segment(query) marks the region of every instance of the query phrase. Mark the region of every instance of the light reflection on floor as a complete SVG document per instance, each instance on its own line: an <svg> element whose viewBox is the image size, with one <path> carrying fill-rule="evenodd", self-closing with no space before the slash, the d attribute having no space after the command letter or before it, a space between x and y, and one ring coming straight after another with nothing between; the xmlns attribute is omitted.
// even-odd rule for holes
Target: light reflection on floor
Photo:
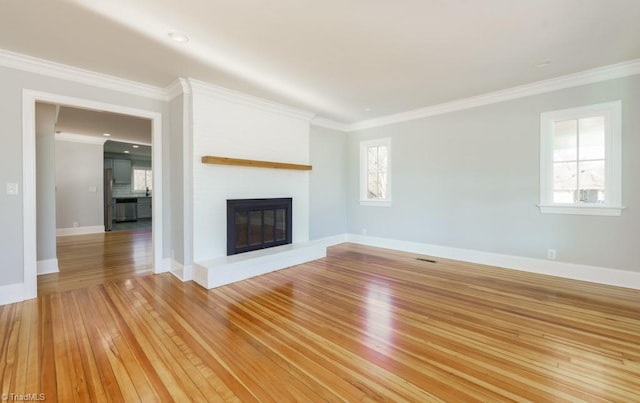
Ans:
<svg viewBox="0 0 640 403"><path fill-rule="evenodd" d="M367 339L370 345L378 351L383 352L387 352L391 347L393 340L393 322L392 303L393 301L390 290L386 284L373 283L368 287L366 299L366 323L365 323Z"/></svg>

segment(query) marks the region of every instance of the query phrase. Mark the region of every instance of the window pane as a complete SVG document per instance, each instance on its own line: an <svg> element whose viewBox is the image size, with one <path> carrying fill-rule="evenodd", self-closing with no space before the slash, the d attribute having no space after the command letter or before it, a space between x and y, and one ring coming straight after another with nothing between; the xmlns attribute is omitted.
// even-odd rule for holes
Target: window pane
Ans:
<svg viewBox="0 0 640 403"><path fill-rule="evenodd" d="M605 120L603 116L597 116L579 120L579 133L580 138L579 157L580 160L605 159Z"/></svg>
<svg viewBox="0 0 640 403"><path fill-rule="evenodd" d="M377 171L378 167L378 147L369 147L367 151L367 166L368 172L373 172Z"/></svg>
<svg viewBox="0 0 640 403"><path fill-rule="evenodd" d="M573 203L575 193L577 190L578 181L577 174L577 163L573 162L561 162L559 163L554 163L554 202L559 203Z"/></svg>
<svg viewBox="0 0 640 403"><path fill-rule="evenodd" d="M378 172L369 172L367 179L367 199L380 199L381 197L379 188L378 177Z"/></svg>
<svg viewBox="0 0 640 403"><path fill-rule="evenodd" d="M152 191L152 182L153 184L152 175L152 170L144 169L135 169L134 167L133 174L133 191L145 191L147 187Z"/></svg>
<svg viewBox="0 0 640 403"><path fill-rule="evenodd" d="M378 147L378 170L383 172L387 172L388 162L388 148L385 146L382 146Z"/></svg>
<svg viewBox="0 0 640 403"><path fill-rule="evenodd" d="M590 189L601 190L605 190L605 164L604 159L600 161L596 161L580 162L579 179L580 189L585 190Z"/></svg>
<svg viewBox="0 0 640 403"><path fill-rule="evenodd" d="M135 169L134 170L134 190L137 191L141 191L145 190L146 187L145 182L146 181L145 170Z"/></svg>
<svg viewBox="0 0 640 403"><path fill-rule="evenodd" d="M378 190L379 198L382 199L386 199L387 197L387 176L386 172L380 172L379 171L377 180L378 184Z"/></svg>
<svg viewBox="0 0 640 403"><path fill-rule="evenodd" d="M553 157L554 161L573 161L577 160L577 120L569 120L567 121L562 121L554 122L553 153Z"/></svg>
<svg viewBox="0 0 640 403"><path fill-rule="evenodd" d="M146 177L145 179L146 183L146 187L150 190L152 190L153 179L152 170L146 170Z"/></svg>
<svg viewBox="0 0 640 403"><path fill-rule="evenodd" d="M384 146L378 146L374 147L369 147L367 151L367 170L367 199L385 200L387 196L387 182L388 160L388 147Z"/></svg>

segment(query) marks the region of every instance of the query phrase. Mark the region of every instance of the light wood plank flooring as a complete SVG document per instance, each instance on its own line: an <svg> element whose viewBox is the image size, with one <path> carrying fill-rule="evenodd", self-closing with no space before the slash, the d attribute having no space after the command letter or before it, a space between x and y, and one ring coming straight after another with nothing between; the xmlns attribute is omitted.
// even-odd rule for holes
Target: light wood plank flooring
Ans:
<svg viewBox="0 0 640 403"><path fill-rule="evenodd" d="M100 284L110 281L125 280L140 275L145 275L151 273L153 269L152 242L151 227L123 231L115 231L96 234L57 237L57 251L59 272L38 276L38 294L42 295Z"/></svg>
<svg viewBox="0 0 640 403"><path fill-rule="evenodd" d="M0 307L0 393L44 393L49 401L311 401L636 401L640 393L640 292L477 265L437 259L437 263L421 262L412 255L348 244L333 247L327 258L208 291L193 283L182 283L170 274L139 276L42 296L38 299Z"/></svg>

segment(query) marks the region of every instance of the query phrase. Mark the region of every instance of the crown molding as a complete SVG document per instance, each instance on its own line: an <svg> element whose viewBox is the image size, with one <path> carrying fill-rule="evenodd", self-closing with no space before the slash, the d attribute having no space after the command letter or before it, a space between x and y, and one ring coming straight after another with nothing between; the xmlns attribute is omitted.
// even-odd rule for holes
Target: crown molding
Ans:
<svg viewBox="0 0 640 403"><path fill-rule="evenodd" d="M190 78L188 80L193 93L200 93L212 97L256 108L261 110L311 122L315 114L307 111L278 103L254 96Z"/></svg>
<svg viewBox="0 0 640 403"><path fill-rule="evenodd" d="M178 78L168 86L163 88L75 67L13 52L0 48L0 66L16 69L148 98L164 101L169 101L179 95L198 91L211 96L273 112L286 116L304 120L313 125L346 132L351 132L424 118L549 92L633 75L640 74L640 59L633 60L571 74L555 78L431 106L361 121L350 124L346 124L322 117L310 112L211 84L193 79Z"/></svg>
<svg viewBox="0 0 640 403"><path fill-rule="evenodd" d="M0 66L21 70L70 81L144 97L164 101L168 101L168 93L165 89L121 78L46 60L1 49L0 50Z"/></svg>
<svg viewBox="0 0 640 403"><path fill-rule="evenodd" d="M84 135L69 133L55 133L55 140L59 141L63 141L88 144L103 145L109 139L101 137L96 137Z"/></svg>
<svg viewBox="0 0 640 403"><path fill-rule="evenodd" d="M183 94L191 94L191 87L188 80L180 77L164 89L168 100L172 100L177 96Z"/></svg>
<svg viewBox="0 0 640 403"><path fill-rule="evenodd" d="M554 91L633 75L640 74L640 58L629 61L597 68L520 86L436 105L358 122L346 126L346 131L350 132L408 121L496 103Z"/></svg>
<svg viewBox="0 0 640 403"><path fill-rule="evenodd" d="M317 116L312 119L311 123L312 125L326 128L345 132L348 131L349 125L336 121L319 116Z"/></svg>

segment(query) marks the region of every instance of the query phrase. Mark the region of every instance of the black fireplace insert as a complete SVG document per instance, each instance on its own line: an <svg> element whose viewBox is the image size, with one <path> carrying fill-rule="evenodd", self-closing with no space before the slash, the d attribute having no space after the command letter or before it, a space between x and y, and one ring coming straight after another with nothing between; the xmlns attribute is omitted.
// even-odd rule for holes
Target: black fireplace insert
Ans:
<svg viewBox="0 0 640 403"><path fill-rule="evenodd" d="M227 200L227 255L231 255L288 244L292 243L292 198L273 198L269 199L241 199Z"/></svg>

